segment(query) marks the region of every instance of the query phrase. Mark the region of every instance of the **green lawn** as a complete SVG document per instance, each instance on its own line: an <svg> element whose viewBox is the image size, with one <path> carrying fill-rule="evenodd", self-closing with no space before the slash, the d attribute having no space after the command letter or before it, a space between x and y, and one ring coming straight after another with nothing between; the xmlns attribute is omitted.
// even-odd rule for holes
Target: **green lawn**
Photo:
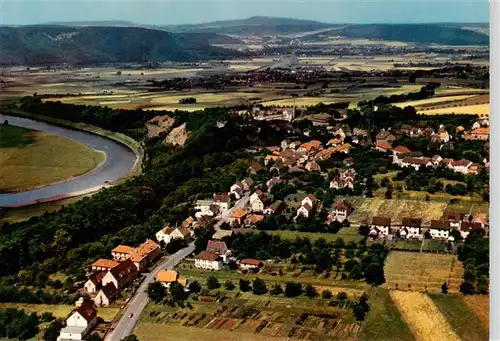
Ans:
<svg viewBox="0 0 500 341"><path fill-rule="evenodd" d="M453 329L462 340L473 341L479 341L488 340L489 336L488 329L484 327L484 326L476 315L472 312L469 309L465 303L462 296L437 294L435 295L430 295L431 298Z"/></svg>
<svg viewBox="0 0 500 341"><path fill-rule="evenodd" d="M393 303L388 290L381 288L373 288L368 291L369 303L371 309L364 323L363 332L361 336L361 340L368 341L414 341L415 339L412 333L403 319L398 309Z"/></svg>
<svg viewBox="0 0 500 341"><path fill-rule="evenodd" d="M40 315L45 312L49 312L53 314L56 318L67 318L70 313L76 307L72 305L59 305L37 304L11 303L0 303L0 309L13 308L21 309L28 313L34 312ZM106 321L112 321L119 311L119 308L98 308L98 316L102 318Z"/></svg>
<svg viewBox="0 0 500 341"><path fill-rule="evenodd" d="M346 242L352 241L356 242L363 239L363 235L359 235L357 228L342 228L337 234L327 233L304 232L284 230L272 231L265 231L272 235L279 235L283 239L290 240L294 240L298 237L304 237L308 238L312 241L322 238L328 241L333 242L339 238L341 238Z"/></svg>
<svg viewBox="0 0 500 341"><path fill-rule="evenodd" d="M66 179L87 173L104 162L106 157L105 153L97 151L81 143L54 135L15 127L2 125L0 132L0 176L0 191L15 191L31 189L66 180Z"/></svg>

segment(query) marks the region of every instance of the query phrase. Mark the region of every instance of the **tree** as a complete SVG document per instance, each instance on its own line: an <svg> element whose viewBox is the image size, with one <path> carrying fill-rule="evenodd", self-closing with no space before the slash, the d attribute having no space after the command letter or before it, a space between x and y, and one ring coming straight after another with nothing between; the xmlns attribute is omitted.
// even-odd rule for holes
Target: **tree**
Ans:
<svg viewBox="0 0 500 341"><path fill-rule="evenodd" d="M358 232L359 234L364 236L368 236L370 231L370 227L367 225L360 225L359 229L358 227Z"/></svg>
<svg viewBox="0 0 500 341"><path fill-rule="evenodd" d="M134 335L130 335L120 340L121 341L139 341L139 339Z"/></svg>
<svg viewBox="0 0 500 341"><path fill-rule="evenodd" d="M270 291L270 294L273 295L279 295L284 292L283 291L283 290L280 284L276 283L272 288Z"/></svg>
<svg viewBox="0 0 500 341"><path fill-rule="evenodd" d="M321 295L323 299L330 299L333 295L331 291L327 290L323 290Z"/></svg>
<svg viewBox="0 0 500 341"><path fill-rule="evenodd" d="M192 293L197 293L201 291L201 286L198 281L195 280L189 284L189 291Z"/></svg>
<svg viewBox="0 0 500 341"><path fill-rule="evenodd" d="M257 295L261 295L267 293L267 290L268 292L265 282L261 279L257 278L253 281L252 285L253 293Z"/></svg>
<svg viewBox="0 0 500 341"><path fill-rule="evenodd" d="M376 285L380 285L384 283L385 283L385 278L384 273L383 266L377 263L370 263L364 272L364 276L368 284Z"/></svg>
<svg viewBox="0 0 500 341"><path fill-rule="evenodd" d="M170 285L170 295L171 295L173 300L177 302L178 301L182 301L186 298L186 294L183 287L179 284L179 283L175 282Z"/></svg>
<svg viewBox="0 0 500 341"><path fill-rule="evenodd" d="M220 287L220 283L218 281L216 277L212 276L211 276L207 278L207 280L206 284L208 289L212 290Z"/></svg>
<svg viewBox="0 0 500 341"><path fill-rule="evenodd" d="M152 301L156 303L163 299L166 295L166 291L164 286L159 282L154 282L149 284L148 287L147 292L148 296Z"/></svg>
<svg viewBox="0 0 500 341"><path fill-rule="evenodd" d="M346 293L342 291L338 293L337 292L336 298L339 300L346 300L348 297Z"/></svg>
<svg viewBox="0 0 500 341"><path fill-rule="evenodd" d="M43 336L43 340L46 341L56 341L60 333L61 328L62 330L63 325L62 321L58 320L51 322L50 324L45 330Z"/></svg>
<svg viewBox="0 0 500 341"><path fill-rule="evenodd" d="M385 193L385 198L388 199L392 199L392 191L391 189L387 189Z"/></svg>
<svg viewBox="0 0 500 341"><path fill-rule="evenodd" d="M302 285L299 283L291 282L287 282L285 286L285 296L288 297L294 297L298 296L302 294Z"/></svg>
<svg viewBox="0 0 500 341"><path fill-rule="evenodd" d="M474 293L474 286L472 283L468 282L462 282L460 286L460 292L464 294L465 295L473 295Z"/></svg>
<svg viewBox="0 0 500 341"><path fill-rule="evenodd" d="M485 295L488 294L489 289L489 285L487 276L483 275L477 279L476 288L476 292L479 294Z"/></svg>
<svg viewBox="0 0 500 341"><path fill-rule="evenodd" d="M228 280L224 283L226 284L224 285L227 290L232 290L236 287L235 286L232 282L233 281Z"/></svg>
<svg viewBox="0 0 500 341"><path fill-rule="evenodd" d="M353 315L357 321L364 321L366 316L366 312L363 307L359 304L355 304L353 307Z"/></svg>
<svg viewBox="0 0 500 341"><path fill-rule="evenodd" d="M249 280L241 279L239 281L239 287L242 292L246 292L250 290L250 282Z"/></svg>
<svg viewBox="0 0 500 341"><path fill-rule="evenodd" d="M443 294L447 294L448 292L448 286L446 282L444 282L441 287L441 290Z"/></svg>
<svg viewBox="0 0 500 341"><path fill-rule="evenodd" d="M311 284L307 284L304 290L306 296L310 298L313 298L317 296L318 294L316 289Z"/></svg>

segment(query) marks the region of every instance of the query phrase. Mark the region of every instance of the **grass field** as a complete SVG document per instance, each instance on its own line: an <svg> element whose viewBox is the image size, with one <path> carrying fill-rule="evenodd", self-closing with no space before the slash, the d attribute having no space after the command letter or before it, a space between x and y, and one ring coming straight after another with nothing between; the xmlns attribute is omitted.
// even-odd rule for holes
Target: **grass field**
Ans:
<svg viewBox="0 0 500 341"><path fill-rule="evenodd" d="M473 296L467 296L463 297L464 301L467 306L480 320L484 328L489 328L489 296L483 296L475 295Z"/></svg>
<svg viewBox="0 0 500 341"><path fill-rule="evenodd" d="M385 287L389 288L393 288L398 284L399 289L407 289L411 284L411 290L418 291L424 291L426 285L428 292L440 293L442 284L449 281L449 293L459 292L459 286L463 279L463 265L457 260L455 255L425 253L397 251L391 251L388 256L384 268L386 280Z"/></svg>
<svg viewBox="0 0 500 341"><path fill-rule="evenodd" d="M361 340L366 341L414 341L415 339L412 333L402 317L401 314L394 304L389 293L389 291L383 288L372 288L367 292L369 297L370 311L367 315Z"/></svg>
<svg viewBox="0 0 500 341"><path fill-rule="evenodd" d="M389 292L395 304L401 312L404 319L413 333L417 341L433 341L437 340L450 341L458 341L462 340L457 335L428 295L417 292L395 291Z"/></svg>
<svg viewBox="0 0 500 341"><path fill-rule="evenodd" d="M105 154L94 150L83 144L58 136L11 126L2 126L0 132L0 162L2 166L0 170L0 191L15 191L39 187L60 181L86 173L100 165L105 161Z"/></svg>
<svg viewBox="0 0 500 341"><path fill-rule="evenodd" d="M437 109L421 110L418 112L419 114L432 115L459 114L463 114L480 115L481 117L485 117L489 116L489 104L481 104L477 105L473 105L454 107L441 108Z"/></svg>
<svg viewBox="0 0 500 341"><path fill-rule="evenodd" d="M272 235L279 235L281 238L289 240L294 240L298 237L304 237L308 238L312 241L322 238L330 242L333 242L339 238L341 238L346 242L354 241L356 242L364 238L361 236L356 228L342 228L337 234L327 233L323 233L303 232L283 230L275 231L266 231Z"/></svg>
<svg viewBox="0 0 500 341"><path fill-rule="evenodd" d="M440 103L454 101L459 101L473 97L475 96L471 95L455 95L453 96L435 97L422 100L411 101L399 103L396 103L393 105L403 108L407 106L419 107L420 106L431 104L439 105Z"/></svg>
<svg viewBox="0 0 500 341"><path fill-rule="evenodd" d="M484 326L480 319L471 311L465 302L463 296L447 295L438 294L429 296L455 332L462 340L473 341L479 341L488 340L489 336L488 328Z"/></svg>
<svg viewBox="0 0 500 341"><path fill-rule="evenodd" d="M76 308L72 305L58 305L36 304L10 303L0 303L0 309L13 308L22 309L26 312L34 312L38 314L41 314L45 312L49 312L53 314L56 318L64 318L68 317L69 313ZM98 316L102 318L106 321L112 321L119 311L119 308L97 308L98 312Z"/></svg>

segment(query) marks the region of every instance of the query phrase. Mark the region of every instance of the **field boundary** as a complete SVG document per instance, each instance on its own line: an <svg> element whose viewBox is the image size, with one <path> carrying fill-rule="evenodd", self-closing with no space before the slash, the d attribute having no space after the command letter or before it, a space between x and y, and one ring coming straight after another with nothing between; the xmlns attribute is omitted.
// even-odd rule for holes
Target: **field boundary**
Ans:
<svg viewBox="0 0 500 341"><path fill-rule="evenodd" d="M41 115L37 115L19 110L14 110L10 109L5 111L6 114L19 117L26 118L47 123L71 129L83 131L110 139L123 145L133 151L136 156L136 160L130 172L125 176L115 181L119 183L136 176L142 173L143 162L145 154L143 148L139 142L124 134L118 132L114 132L92 125L84 123L68 121L64 120Z"/></svg>

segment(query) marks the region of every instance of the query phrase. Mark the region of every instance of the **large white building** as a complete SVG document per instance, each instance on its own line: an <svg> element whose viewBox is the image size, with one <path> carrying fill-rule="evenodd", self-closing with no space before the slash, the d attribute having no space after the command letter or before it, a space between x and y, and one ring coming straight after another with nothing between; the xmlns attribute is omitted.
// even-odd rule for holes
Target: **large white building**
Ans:
<svg viewBox="0 0 500 341"><path fill-rule="evenodd" d="M218 270L222 269L223 264L221 259L220 256L219 256L212 252L208 251L203 251L195 257L195 267L198 268L209 270Z"/></svg>
<svg viewBox="0 0 500 341"><path fill-rule="evenodd" d="M60 330L60 334L56 341L83 340L91 331L96 325L98 321L97 318L97 311L90 302L85 301L73 311L66 321L66 327Z"/></svg>

